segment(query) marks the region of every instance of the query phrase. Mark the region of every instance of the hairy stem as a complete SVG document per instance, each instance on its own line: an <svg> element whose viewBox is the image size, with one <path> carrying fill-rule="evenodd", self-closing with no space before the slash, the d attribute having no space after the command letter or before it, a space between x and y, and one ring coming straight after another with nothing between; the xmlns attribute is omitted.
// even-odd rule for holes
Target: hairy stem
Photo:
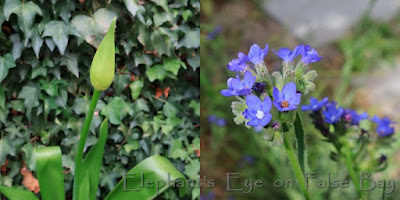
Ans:
<svg viewBox="0 0 400 200"><path fill-rule="evenodd" d="M307 185L305 179L304 174L301 167L299 162L296 156L296 153L292 145L291 139L290 139L289 135L285 134L284 137L284 145L287 155L289 161L291 165L293 171L296 177L302 191L306 199L309 200L311 199L311 197L307 188Z"/></svg>
<svg viewBox="0 0 400 200"><path fill-rule="evenodd" d="M360 183L359 174L355 168L355 164L353 162L354 159L350 150L348 147L348 144L345 142L344 144L342 153L345 158L345 164L348 171L351 179L355 186L359 197L361 198L359 199L364 199L363 196L363 194L361 190Z"/></svg>
<svg viewBox="0 0 400 200"><path fill-rule="evenodd" d="M90 105L89 110L86 116L84 124L81 133L79 141L78 148L76 155L75 162L75 172L73 188L73 198L74 200L78 200L79 192L79 186L80 180L82 173L82 164L83 152L86 140L89 130L95 109L100 96L100 91L96 90L95 89L90 103Z"/></svg>

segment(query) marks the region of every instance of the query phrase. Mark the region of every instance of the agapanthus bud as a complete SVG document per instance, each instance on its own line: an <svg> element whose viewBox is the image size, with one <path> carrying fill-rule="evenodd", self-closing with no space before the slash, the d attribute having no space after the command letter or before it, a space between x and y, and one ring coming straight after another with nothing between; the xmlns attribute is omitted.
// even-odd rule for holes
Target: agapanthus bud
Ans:
<svg viewBox="0 0 400 200"><path fill-rule="evenodd" d="M92 61L90 72L90 80L92 85L95 89L100 91L105 90L110 86L113 81L115 70L115 47L114 36L116 19L114 19L111 24L105 36L99 46Z"/></svg>

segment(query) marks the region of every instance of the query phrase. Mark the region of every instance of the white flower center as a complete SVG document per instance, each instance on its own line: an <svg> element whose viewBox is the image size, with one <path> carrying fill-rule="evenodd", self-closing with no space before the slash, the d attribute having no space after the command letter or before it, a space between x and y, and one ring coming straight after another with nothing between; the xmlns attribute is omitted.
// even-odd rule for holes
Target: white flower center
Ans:
<svg viewBox="0 0 400 200"><path fill-rule="evenodd" d="M263 119L265 115L263 111L259 110L258 110L256 114L256 117L259 119Z"/></svg>

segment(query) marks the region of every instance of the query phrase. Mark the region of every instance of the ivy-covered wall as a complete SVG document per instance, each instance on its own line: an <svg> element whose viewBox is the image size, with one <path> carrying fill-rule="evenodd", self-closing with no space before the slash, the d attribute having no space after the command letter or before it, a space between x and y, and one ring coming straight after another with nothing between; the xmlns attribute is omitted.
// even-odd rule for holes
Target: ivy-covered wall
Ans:
<svg viewBox="0 0 400 200"><path fill-rule="evenodd" d="M117 17L116 40L116 75L112 86L103 92L92 123L91 132L87 141L88 146L96 141L96 128L105 117L109 118L110 128L101 172L99 196L100 200L108 193L127 171L140 161L151 155L160 154L170 159L176 167L190 179L198 180L199 174L199 156L195 152L200 148L199 129L199 89L200 43L199 18L200 4L199 0L33 0L0 0L0 22L1 26L0 39L0 161L1 171L0 184L8 186L22 186L23 177L20 173L20 168L25 165L34 172L33 148L43 146L61 145L65 175L67 196L71 196L71 189L74 170L74 158L80 130L89 105L89 96L93 90L89 80L89 68L96 49L104 36L113 18ZM191 188L184 199L196 199L199 195L199 189ZM172 188L162 195L163 199L179 199Z"/></svg>

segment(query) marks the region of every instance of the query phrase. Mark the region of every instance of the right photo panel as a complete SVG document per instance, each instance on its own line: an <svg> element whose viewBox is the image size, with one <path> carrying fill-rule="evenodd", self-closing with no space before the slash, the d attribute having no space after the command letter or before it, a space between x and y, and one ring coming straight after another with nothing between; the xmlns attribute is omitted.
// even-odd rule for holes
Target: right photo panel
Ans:
<svg viewBox="0 0 400 200"><path fill-rule="evenodd" d="M400 135L399 128L400 91L400 2L395 0L345 1L315 0L251 0L247 1L233 0L201 0L200 22L201 52L200 92L201 112L201 167L200 172L201 200L284 199L292 200L359 199L397 199L400 194Z"/></svg>

